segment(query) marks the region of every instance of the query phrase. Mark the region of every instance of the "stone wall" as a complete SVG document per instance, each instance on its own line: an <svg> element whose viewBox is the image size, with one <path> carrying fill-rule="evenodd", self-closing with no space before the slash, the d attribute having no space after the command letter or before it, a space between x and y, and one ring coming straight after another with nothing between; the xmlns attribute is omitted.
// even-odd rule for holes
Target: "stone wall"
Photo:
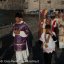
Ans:
<svg viewBox="0 0 64 64"><path fill-rule="evenodd" d="M24 0L4 0L6 1L3 0L1 1L0 2L0 9L13 10L22 10L23 8L23 4Z"/></svg>
<svg viewBox="0 0 64 64"><path fill-rule="evenodd" d="M0 9L13 10L21 10L25 7L22 7L26 5L23 3L28 2L28 9L26 9L27 11L39 9L39 0L35 1L34 3L34 0L0 0ZM41 9L45 8L50 9L50 8L57 9L63 9L64 7L64 0L40 0L41 1L40 6L41 4ZM51 3L48 3L48 1L51 1Z"/></svg>
<svg viewBox="0 0 64 64"><path fill-rule="evenodd" d="M43 8L52 9L63 9L64 7L64 0L40 0L40 9L45 9ZM37 0L35 3L34 0L26 0L24 1L28 2L28 9L25 10L29 12L31 10L32 11L38 9L39 9L39 0ZM36 3L38 4L35 4Z"/></svg>
<svg viewBox="0 0 64 64"><path fill-rule="evenodd" d="M64 4L61 3L64 2L64 0L40 0L41 2L40 1L41 9L45 8L50 9L63 9L64 8Z"/></svg>

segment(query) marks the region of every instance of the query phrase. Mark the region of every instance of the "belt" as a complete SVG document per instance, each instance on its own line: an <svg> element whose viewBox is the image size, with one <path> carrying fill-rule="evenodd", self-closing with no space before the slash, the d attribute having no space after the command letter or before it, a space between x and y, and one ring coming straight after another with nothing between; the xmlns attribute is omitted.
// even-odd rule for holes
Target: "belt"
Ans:
<svg viewBox="0 0 64 64"><path fill-rule="evenodd" d="M17 45L25 45L27 43L22 43L24 44L14 44Z"/></svg>

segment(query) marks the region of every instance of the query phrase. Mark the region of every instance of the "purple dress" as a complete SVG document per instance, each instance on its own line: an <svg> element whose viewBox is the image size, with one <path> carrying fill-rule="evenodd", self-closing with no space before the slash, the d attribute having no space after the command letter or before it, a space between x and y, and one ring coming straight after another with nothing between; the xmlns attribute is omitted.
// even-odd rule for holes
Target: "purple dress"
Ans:
<svg viewBox="0 0 64 64"><path fill-rule="evenodd" d="M15 35L14 40L14 49L17 51L26 50L27 37L29 36L25 37L23 37L19 35ZM29 29L25 22L24 22L20 24L15 24L13 28L13 30L18 30L26 32L24 33L28 35L29 35ZM19 44L21 45L16 45Z"/></svg>

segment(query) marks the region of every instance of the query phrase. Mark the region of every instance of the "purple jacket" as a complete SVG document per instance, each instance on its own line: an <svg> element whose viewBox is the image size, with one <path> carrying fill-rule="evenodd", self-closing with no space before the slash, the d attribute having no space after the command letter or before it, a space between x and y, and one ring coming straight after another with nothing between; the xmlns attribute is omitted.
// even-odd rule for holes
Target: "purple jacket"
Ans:
<svg viewBox="0 0 64 64"><path fill-rule="evenodd" d="M15 35L14 40L14 49L18 51L25 50L26 50L27 37L29 36L25 37L23 37L19 35ZM17 30L24 31L28 36L29 34L29 29L27 25L25 24L27 23L24 23L20 24L16 24L13 26L13 30Z"/></svg>

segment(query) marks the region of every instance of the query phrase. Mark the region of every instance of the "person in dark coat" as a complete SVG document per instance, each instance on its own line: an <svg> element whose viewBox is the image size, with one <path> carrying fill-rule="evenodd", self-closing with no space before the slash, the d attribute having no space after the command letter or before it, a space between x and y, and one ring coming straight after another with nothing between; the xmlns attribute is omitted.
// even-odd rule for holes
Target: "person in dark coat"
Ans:
<svg viewBox="0 0 64 64"><path fill-rule="evenodd" d="M23 16L21 13L16 13L15 18L16 22L13 27L13 31L14 43L14 47L16 55L16 60L17 64L21 64L25 62L28 62L29 53L28 48L27 40L29 33L29 29L27 24L26 23L25 21L24 23Z"/></svg>
<svg viewBox="0 0 64 64"><path fill-rule="evenodd" d="M43 49L41 48L42 42L39 40L38 40L33 48L33 60L37 62L33 64L43 64L44 63L43 56Z"/></svg>

